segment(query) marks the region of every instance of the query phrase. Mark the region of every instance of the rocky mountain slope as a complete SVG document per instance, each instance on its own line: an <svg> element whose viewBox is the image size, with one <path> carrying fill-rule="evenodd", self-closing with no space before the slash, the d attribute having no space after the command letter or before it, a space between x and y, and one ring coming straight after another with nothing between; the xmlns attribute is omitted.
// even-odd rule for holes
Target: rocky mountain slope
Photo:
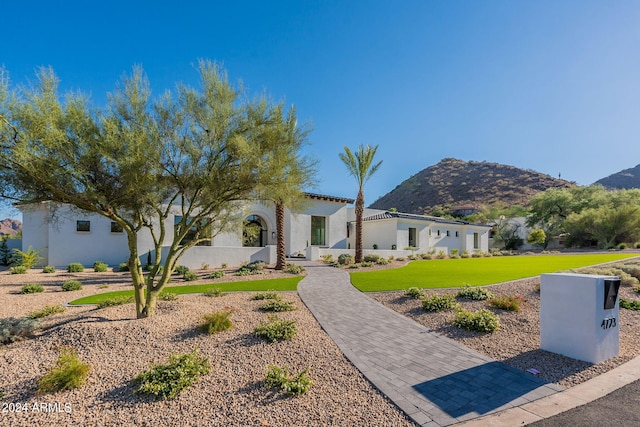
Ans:
<svg viewBox="0 0 640 427"><path fill-rule="evenodd" d="M596 181L596 184L600 184L610 189L623 189L640 188L640 164L639 164L633 168L626 169Z"/></svg>
<svg viewBox="0 0 640 427"><path fill-rule="evenodd" d="M22 226L22 223L17 220L8 218L0 221L0 235L14 235L18 233Z"/></svg>
<svg viewBox="0 0 640 427"><path fill-rule="evenodd" d="M395 208L399 211L419 214L430 213L435 206L455 207L468 205L473 206L502 202L509 205L513 204L526 205L530 197L551 187L569 188L576 184L534 171L496 163L458 160L453 158L445 158L435 165L426 168L403 182L390 192L372 204L371 208L384 209Z"/></svg>

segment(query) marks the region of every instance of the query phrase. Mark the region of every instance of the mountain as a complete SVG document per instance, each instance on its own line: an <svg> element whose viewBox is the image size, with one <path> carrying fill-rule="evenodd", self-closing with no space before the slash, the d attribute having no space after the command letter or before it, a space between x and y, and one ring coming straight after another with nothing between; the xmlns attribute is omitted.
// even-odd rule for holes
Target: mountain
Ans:
<svg viewBox="0 0 640 427"><path fill-rule="evenodd" d="M623 189L640 188L640 164L639 164L633 168L626 169L614 174L608 176L597 181L595 184L600 184L610 189Z"/></svg>
<svg viewBox="0 0 640 427"><path fill-rule="evenodd" d="M22 226L22 223L17 220L8 218L0 221L0 235L14 235L18 233Z"/></svg>
<svg viewBox="0 0 640 427"><path fill-rule="evenodd" d="M458 160L453 158L445 158L438 163L419 172L402 183L372 204L370 208L385 209L395 208L401 212L424 214L429 213L435 206L447 206L451 207L472 206L502 202L510 205L514 204L525 205L532 196L551 187L570 188L576 184L534 171L496 163Z"/></svg>

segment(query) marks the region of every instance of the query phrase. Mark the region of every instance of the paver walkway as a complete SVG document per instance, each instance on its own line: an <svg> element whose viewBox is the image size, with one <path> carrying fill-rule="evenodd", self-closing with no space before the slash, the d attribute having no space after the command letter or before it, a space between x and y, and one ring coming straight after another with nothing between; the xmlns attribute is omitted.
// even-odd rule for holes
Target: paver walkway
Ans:
<svg viewBox="0 0 640 427"><path fill-rule="evenodd" d="M318 263L304 262L308 275L298 284L298 292L302 300L349 360L379 389L419 425L430 427L445 426L527 403L563 390L559 385L546 383L533 376L505 365L435 333L425 327L369 298L351 285L348 273L340 269Z"/></svg>

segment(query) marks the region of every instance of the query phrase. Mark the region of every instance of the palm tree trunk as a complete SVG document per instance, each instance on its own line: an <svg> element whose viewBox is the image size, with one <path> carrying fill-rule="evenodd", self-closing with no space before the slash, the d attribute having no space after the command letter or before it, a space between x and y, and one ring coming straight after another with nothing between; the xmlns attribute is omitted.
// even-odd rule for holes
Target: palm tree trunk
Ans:
<svg viewBox="0 0 640 427"><path fill-rule="evenodd" d="M363 260L363 250L362 235L364 208L365 201L364 200L364 196L362 188L361 188L358 193L356 200L355 210L356 218L356 223L355 262L360 264Z"/></svg>
<svg viewBox="0 0 640 427"><path fill-rule="evenodd" d="M284 228L285 212L284 205L279 202L275 202L277 246L276 251L277 259L275 269L278 270L283 270L286 265L286 252L285 241Z"/></svg>

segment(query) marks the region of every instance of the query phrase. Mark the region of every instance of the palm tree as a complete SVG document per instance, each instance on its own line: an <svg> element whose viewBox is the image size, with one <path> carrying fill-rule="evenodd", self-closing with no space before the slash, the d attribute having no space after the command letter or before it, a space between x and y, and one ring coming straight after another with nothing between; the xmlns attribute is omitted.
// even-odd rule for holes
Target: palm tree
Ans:
<svg viewBox="0 0 640 427"><path fill-rule="evenodd" d="M359 188L355 206L356 222L356 236L355 263L361 263L363 258L362 239L362 226L365 203L363 189L364 185L368 180L378 169L382 163L382 160L374 165L373 160L378 147L377 145L373 147L360 145L355 155L348 147L344 147L345 152L338 155L349 171L356 179Z"/></svg>
<svg viewBox="0 0 640 427"><path fill-rule="evenodd" d="M276 270L283 270L286 265L285 228L285 208L294 209L301 209L307 200L302 188L313 186L315 181L315 160L300 155L300 151L307 141L307 137L310 132L310 127L306 125L299 127L297 123L296 111L292 106L285 115L282 105L278 105L269 112L270 119L269 124L263 134L263 138L275 138L282 142L271 154L274 167L271 173L271 180L279 185L266 186L261 192L265 199L272 201L275 205L276 225ZM277 193L274 188L278 189Z"/></svg>

